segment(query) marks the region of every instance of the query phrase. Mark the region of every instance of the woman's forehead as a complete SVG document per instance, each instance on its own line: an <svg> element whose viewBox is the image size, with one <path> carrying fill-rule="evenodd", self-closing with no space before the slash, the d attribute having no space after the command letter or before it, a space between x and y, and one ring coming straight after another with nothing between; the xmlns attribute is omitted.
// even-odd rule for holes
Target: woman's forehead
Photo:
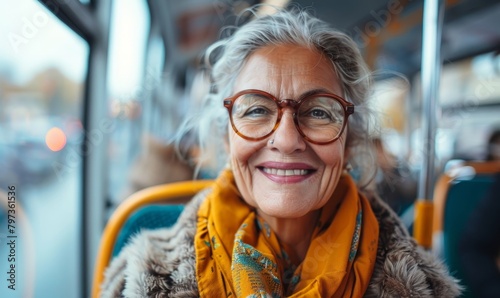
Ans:
<svg viewBox="0 0 500 298"><path fill-rule="evenodd" d="M285 93L293 93L307 91L307 89L316 89L321 88L326 89L333 93L341 94L341 90L340 85L332 64L330 60L326 58L324 54L316 50L294 45L277 45L275 46L268 46L257 50L248 57L240 73L237 78L233 91L236 92L245 89L259 89L273 93L285 91ZM276 96L290 96L294 94L272 94Z"/></svg>

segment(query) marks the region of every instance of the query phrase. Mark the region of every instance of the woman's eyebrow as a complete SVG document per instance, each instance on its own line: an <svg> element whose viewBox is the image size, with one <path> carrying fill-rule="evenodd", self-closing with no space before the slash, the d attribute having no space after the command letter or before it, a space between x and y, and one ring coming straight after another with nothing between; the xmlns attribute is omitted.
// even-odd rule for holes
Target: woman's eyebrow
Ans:
<svg viewBox="0 0 500 298"><path fill-rule="evenodd" d="M314 88L316 89L309 90L305 92L300 95L299 99L302 99L309 96L321 93L335 94L331 91L323 88Z"/></svg>

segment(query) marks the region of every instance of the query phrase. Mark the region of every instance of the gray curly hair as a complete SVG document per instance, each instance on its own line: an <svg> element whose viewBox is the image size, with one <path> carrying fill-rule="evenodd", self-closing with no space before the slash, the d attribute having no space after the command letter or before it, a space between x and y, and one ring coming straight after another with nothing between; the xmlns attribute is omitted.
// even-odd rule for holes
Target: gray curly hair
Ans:
<svg viewBox="0 0 500 298"><path fill-rule="evenodd" d="M212 91L206 97L198 113L193 113L182 125L177 136L178 141L188 132L194 132L198 137L198 144L201 153L197 161L198 168L207 161L216 162L217 171L223 168L228 161L225 143L227 137L229 116L223 105L223 99L232 95L234 83L247 58L258 49L267 46L289 44L319 50L331 61L344 91L343 97L355 105L355 113L349 117L347 143L349 155L347 159L356 172L358 186L364 188L374 176L376 167L371 148L370 133L376 128L374 111L366 104L371 87L371 75L354 41L347 35L337 30L303 10L295 8L288 10L280 10L275 14L264 16L257 16L252 20L234 31L232 35L215 43L207 49L204 58L212 79Z"/></svg>

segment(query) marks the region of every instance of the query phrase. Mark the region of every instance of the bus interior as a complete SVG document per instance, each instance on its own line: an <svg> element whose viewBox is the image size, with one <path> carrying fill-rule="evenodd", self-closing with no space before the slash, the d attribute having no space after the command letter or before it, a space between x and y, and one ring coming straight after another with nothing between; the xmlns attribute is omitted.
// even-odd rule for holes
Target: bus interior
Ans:
<svg viewBox="0 0 500 298"><path fill-rule="evenodd" d="M198 172L192 163L182 161L170 142L185 115L195 108L211 87L201 67L201 54L208 45L225 35L223 28L242 25L253 17L247 10L255 5L257 14L272 13L274 9L295 6L306 10L348 34L356 41L375 78L370 102L380 115L381 132L372 132L392 169L385 171L394 182L385 184L383 191L395 199L394 208L402 217L407 215L417 197L422 162L431 155L424 149L422 70L424 0L360 0L356 1L296 0L197 0L175 1L153 0L20 0L0 3L0 145L0 192L4 208L0 215L0 297L90 297L94 266L103 229L112 212L129 195L150 186L177 181L216 177L212 164L206 163ZM440 62L433 145L432 189L439 176L460 162L479 161L486 159L489 136L500 127L500 4L497 0L439 0L443 7L439 52ZM12 234L17 235L15 291L9 288L8 271L12 263L7 256L13 251L7 244ZM7 211L10 207L16 210L15 232L9 230ZM187 153L196 157L196 149L185 144ZM15 206L7 204L7 193L15 197ZM377 176L373 183L382 183L384 175ZM398 167L399 173L389 172Z"/></svg>

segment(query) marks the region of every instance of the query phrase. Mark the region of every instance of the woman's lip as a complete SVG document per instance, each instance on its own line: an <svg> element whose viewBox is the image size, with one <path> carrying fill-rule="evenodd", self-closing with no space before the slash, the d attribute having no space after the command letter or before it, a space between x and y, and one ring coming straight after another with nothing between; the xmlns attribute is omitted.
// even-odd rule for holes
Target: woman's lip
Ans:
<svg viewBox="0 0 500 298"><path fill-rule="evenodd" d="M285 170L314 170L316 169L312 166L308 164L304 163L293 163L273 162L264 162L257 165L258 168L267 168Z"/></svg>
<svg viewBox="0 0 500 298"><path fill-rule="evenodd" d="M259 172L267 178L272 181L276 183L283 184L289 184L302 182L306 180L314 174L315 170L279 170L274 169L269 171L269 168L258 167ZM293 174L287 173L288 172L293 171ZM298 171L301 173L295 174Z"/></svg>
<svg viewBox="0 0 500 298"><path fill-rule="evenodd" d="M272 181L276 183L284 184L297 183L307 180L316 170L311 166L307 164L303 163L291 163L269 162L264 163L260 164L256 167L263 175Z"/></svg>

